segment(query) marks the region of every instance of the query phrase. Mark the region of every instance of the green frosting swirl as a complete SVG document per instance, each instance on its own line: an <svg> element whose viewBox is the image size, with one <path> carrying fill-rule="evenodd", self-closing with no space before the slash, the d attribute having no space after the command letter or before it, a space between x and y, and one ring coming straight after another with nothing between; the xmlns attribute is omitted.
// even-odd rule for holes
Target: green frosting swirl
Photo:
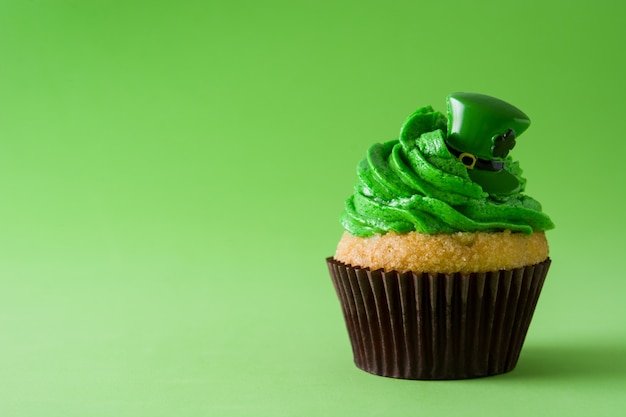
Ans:
<svg viewBox="0 0 626 417"><path fill-rule="evenodd" d="M539 202L523 194L525 183L518 164L508 157L504 167L519 179L522 186L519 192L508 196L488 195L477 183L472 182L463 163L450 153L445 143L447 118L430 107L419 108L412 116L411 132L401 132L400 139L374 145L369 148L366 158L359 163L357 169L358 176L353 195L347 199L341 218L341 223L347 231L356 236L367 236L394 231L400 233L415 231L428 234L479 231L498 231L507 230L529 234L535 231L547 230L554 227L549 217L543 213Z"/></svg>

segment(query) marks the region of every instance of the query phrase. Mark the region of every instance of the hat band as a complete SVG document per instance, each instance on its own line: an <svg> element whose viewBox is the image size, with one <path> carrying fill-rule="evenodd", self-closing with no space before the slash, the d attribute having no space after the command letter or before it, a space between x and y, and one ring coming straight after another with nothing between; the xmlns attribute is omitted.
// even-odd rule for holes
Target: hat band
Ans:
<svg viewBox="0 0 626 417"><path fill-rule="evenodd" d="M495 161L487 160L479 158L472 154L467 152L460 152L448 146L450 152L457 157L457 159L465 165L467 169L475 169L475 168L488 171L501 171L504 167L504 162L500 161Z"/></svg>

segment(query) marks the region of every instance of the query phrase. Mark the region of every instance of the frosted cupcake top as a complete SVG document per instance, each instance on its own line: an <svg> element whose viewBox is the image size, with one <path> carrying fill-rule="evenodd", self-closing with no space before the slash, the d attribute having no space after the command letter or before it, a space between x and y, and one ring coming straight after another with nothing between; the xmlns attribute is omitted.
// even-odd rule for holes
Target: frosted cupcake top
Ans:
<svg viewBox="0 0 626 417"><path fill-rule="evenodd" d="M530 124L528 117L514 106L489 96L467 93L456 93L447 97L448 117L428 106L417 109L407 120L401 130L399 139L372 145L357 168L358 177L353 194L347 200L340 221L348 232L358 237L391 232L403 233L414 231L427 234L482 231L501 231L506 230L528 234L553 228L550 218L542 212L541 204L523 193L526 181L521 176L520 165L507 154L515 144L515 140Z"/></svg>

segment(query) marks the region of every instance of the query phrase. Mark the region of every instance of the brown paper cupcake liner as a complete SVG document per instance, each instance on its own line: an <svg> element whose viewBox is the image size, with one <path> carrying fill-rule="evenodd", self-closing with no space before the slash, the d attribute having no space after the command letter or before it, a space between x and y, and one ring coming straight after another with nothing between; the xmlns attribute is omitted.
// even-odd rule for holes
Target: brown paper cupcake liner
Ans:
<svg viewBox="0 0 626 417"><path fill-rule="evenodd" d="M402 379L461 379L500 374L511 371L516 365L548 270L551 262L549 258L539 264L511 270L464 274L436 274L374 270L347 265L330 257L327 261L331 277L340 302L351 343L356 366L373 374Z"/></svg>

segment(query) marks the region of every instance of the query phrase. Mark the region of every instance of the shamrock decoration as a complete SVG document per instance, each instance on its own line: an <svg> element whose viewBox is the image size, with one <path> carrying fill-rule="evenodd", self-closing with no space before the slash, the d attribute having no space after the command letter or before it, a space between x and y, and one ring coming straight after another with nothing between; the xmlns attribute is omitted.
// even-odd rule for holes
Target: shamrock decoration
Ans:
<svg viewBox="0 0 626 417"><path fill-rule="evenodd" d="M505 158L509 152L516 144L515 139L515 133L512 129L508 129L505 133L498 136L494 139L493 156L500 158Z"/></svg>

